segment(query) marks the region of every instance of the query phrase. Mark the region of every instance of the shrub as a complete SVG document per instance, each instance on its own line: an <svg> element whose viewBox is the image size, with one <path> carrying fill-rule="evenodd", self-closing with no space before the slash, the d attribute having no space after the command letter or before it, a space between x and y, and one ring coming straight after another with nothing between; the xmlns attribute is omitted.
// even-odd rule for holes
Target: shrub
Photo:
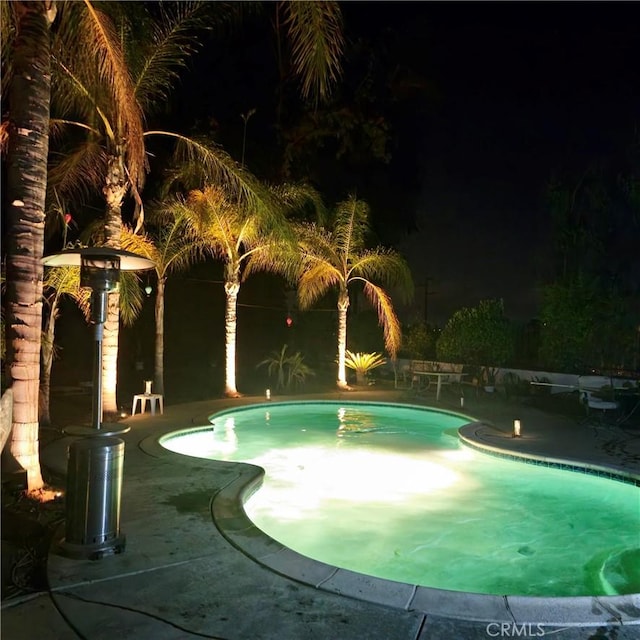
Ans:
<svg viewBox="0 0 640 640"><path fill-rule="evenodd" d="M356 384L364 384L366 381L366 377L369 372L374 369L387 363L385 359L380 353L353 353L347 349L345 359L345 366L356 371Z"/></svg>
<svg viewBox="0 0 640 640"><path fill-rule="evenodd" d="M513 357L514 339L511 323L504 316L504 305L502 300L483 300L475 307L460 309L450 318L439 337L436 347L438 360L475 365L504 366Z"/></svg>
<svg viewBox="0 0 640 640"><path fill-rule="evenodd" d="M305 383L306 377L315 375L314 371L304 363L302 355L298 352L292 355L287 355L288 344L284 344L280 351L273 351L269 357L258 364L256 369L266 365L269 378L276 377L276 390L290 390L292 386L297 387Z"/></svg>

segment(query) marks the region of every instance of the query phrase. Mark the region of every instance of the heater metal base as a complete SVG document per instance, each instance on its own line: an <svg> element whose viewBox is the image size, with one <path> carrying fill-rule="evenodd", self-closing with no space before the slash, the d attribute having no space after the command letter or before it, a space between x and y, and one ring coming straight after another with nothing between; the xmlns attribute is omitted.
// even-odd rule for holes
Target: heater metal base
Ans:
<svg viewBox="0 0 640 640"><path fill-rule="evenodd" d="M121 423L102 423L100 429L97 429L91 426L85 425L73 425L63 428L63 434L76 437L107 437L118 436L127 433L131 430L131 426Z"/></svg>
<svg viewBox="0 0 640 640"><path fill-rule="evenodd" d="M97 544L76 544L67 542L64 538L56 544L52 551L61 556L74 559L81 559L98 560L106 556L116 555L124 552L126 544L126 536L122 534L116 538Z"/></svg>

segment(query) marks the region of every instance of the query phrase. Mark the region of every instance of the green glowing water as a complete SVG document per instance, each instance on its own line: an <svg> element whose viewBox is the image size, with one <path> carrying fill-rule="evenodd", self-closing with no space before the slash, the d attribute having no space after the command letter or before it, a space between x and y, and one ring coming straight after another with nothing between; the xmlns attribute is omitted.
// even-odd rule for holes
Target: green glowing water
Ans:
<svg viewBox="0 0 640 640"><path fill-rule="evenodd" d="M594 476L497 458L471 450L458 442L456 429L470 420L462 416L402 406L349 403L270 404L216 415L213 430L166 438L161 444L171 450L200 457L250 462L266 468L265 485L244 505L249 517L265 533L301 554L342 568L397 581L450 590L492 594L550 596L608 595L640 592L640 491L633 485Z"/></svg>

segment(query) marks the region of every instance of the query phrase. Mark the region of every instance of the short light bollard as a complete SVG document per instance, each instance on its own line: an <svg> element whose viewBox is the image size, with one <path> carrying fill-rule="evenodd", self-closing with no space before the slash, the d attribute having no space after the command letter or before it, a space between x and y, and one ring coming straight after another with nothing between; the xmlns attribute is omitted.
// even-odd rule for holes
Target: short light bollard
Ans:
<svg viewBox="0 0 640 640"><path fill-rule="evenodd" d="M513 428L513 437L521 437L521 423L519 419L515 419L514 421Z"/></svg>

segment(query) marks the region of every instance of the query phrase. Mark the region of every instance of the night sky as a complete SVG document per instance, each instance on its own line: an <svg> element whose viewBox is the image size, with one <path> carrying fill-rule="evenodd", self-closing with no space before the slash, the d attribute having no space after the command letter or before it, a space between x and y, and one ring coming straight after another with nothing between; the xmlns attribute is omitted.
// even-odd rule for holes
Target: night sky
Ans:
<svg viewBox="0 0 640 640"><path fill-rule="evenodd" d="M474 304L483 297L505 297L507 314L524 319L536 314L535 286L549 277L550 221L544 188L553 172L584 169L588 163L625 152L632 143L639 113L638 40L633 3L512 3L461 5L454 3L435 7L421 5L427 27L423 41L434 79L443 98L422 139L426 147L418 218L419 234L412 234L403 244L414 266L416 283L421 283L419 272L431 277L430 317L442 323L459 304Z"/></svg>
<svg viewBox="0 0 640 640"><path fill-rule="evenodd" d="M442 325L456 308L475 304L484 297L504 297L508 316L525 320L536 315L536 286L550 277L550 219L544 190L553 172L580 172L591 163L626 153L634 142L640 104L639 52L635 3L485 2L351 2L342 4L349 47L340 95L349 95L367 58L352 53L362 41L370 48L377 78L388 78L394 69L415 80L413 90L393 99L381 88L379 109L391 126L390 163L357 164L325 158L325 166L311 175L330 203L354 190L371 205L379 241L395 245L408 257L417 287L415 314L423 315L425 279L429 278L429 320ZM267 151L273 141L275 66L272 32L267 21L257 21L223 44L220 39L200 53L177 99L174 112L182 122L211 122L219 141L238 159L242 134L241 114L257 108L247 127L246 159L250 169L263 177L273 160Z"/></svg>
<svg viewBox="0 0 640 640"><path fill-rule="evenodd" d="M488 297L504 297L507 316L524 322L537 316L536 286L551 279L551 217L545 199L545 187L554 172L579 173L591 163L621 158L636 144L640 96L636 3L461 3L343 2L348 44L343 82L336 94L348 100L370 61L376 82L371 114L381 114L390 127L390 163L369 159L366 147L356 161L337 160L329 144L308 174L330 204L354 191L370 204L378 242L397 247L407 256L417 288L414 307L398 309L404 322L424 318L425 279L429 277L428 321L443 326L454 311ZM276 181L279 165L274 105L278 78L270 17L274 3L264 3L267 13L230 30L227 37L210 36L161 114L148 122L149 128L166 128L184 133L210 132L236 160L241 159L244 113L256 109L247 126L246 164L258 177ZM197 388L202 397L221 390L211 381L222 375L224 298L220 265L211 263L171 277L167 288L166 369L174 398ZM282 281L254 275L241 289L239 315L239 369L243 386L255 371L255 361L283 343L293 344L314 363L333 350L335 326L331 309L314 309L290 331L284 326L285 304ZM78 322L60 322L59 341L66 356L55 364L73 362L72 379L81 368L90 375L90 357L74 363L75 354L91 354L89 332L76 330L82 320L70 305L63 315ZM148 300L141 321L121 331L122 352L144 359L148 378L153 360L153 304ZM139 389L141 373L133 368L133 356L121 362L120 389ZM298 94L291 88L287 115L296 118L302 111ZM404 79L404 91L389 92L393 77ZM633 248L630 253L640 283L640 263ZM87 339L87 349L77 349L79 339ZM296 334L305 329L315 340ZM148 184L144 197L154 197Z"/></svg>

